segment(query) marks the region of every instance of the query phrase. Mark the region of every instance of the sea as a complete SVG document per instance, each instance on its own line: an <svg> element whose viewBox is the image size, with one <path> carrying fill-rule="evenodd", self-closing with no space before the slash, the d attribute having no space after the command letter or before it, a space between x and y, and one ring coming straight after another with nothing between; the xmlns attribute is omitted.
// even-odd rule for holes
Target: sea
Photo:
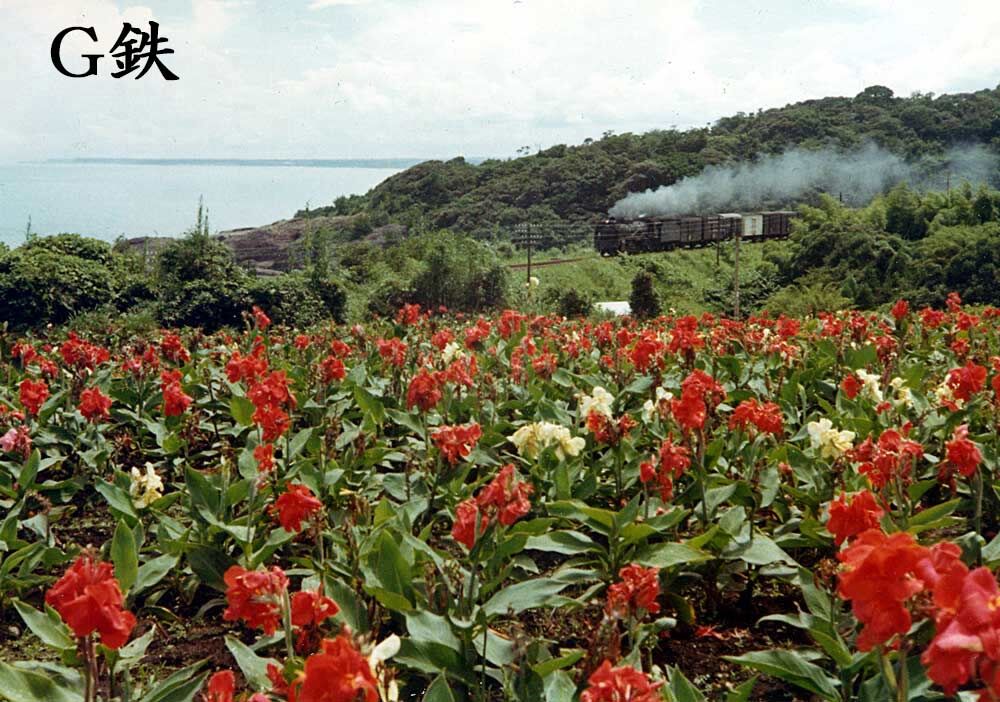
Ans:
<svg viewBox="0 0 1000 702"><path fill-rule="evenodd" d="M194 225L200 198L207 209L212 232L264 225L293 216L298 209L328 206L340 195L361 194L419 159L315 160L80 159L76 160L0 163L0 241L12 247L24 242L30 218L31 231L39 235L72 232L109 241L140 236L180 236Z"/></svg>

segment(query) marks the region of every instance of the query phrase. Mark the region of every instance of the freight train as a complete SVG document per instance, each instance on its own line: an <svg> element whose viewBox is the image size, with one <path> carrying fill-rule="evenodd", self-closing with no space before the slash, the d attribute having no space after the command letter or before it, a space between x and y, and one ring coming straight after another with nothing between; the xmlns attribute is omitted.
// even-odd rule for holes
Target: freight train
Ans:
<svg viewBox="0 0 1000 702"><path fill-rule="evenodd" d="M756 213L727 213L697 217L641 217L629 220L607 219L597 225L594 234L594 247L601 255L614 255L620 253L639 253L671 250L675 248L693 248L702 247L739 236L741 240L753 242L766 240L787 238L790 234L791 220L798 215L793 211L772 211Z"/></svg>

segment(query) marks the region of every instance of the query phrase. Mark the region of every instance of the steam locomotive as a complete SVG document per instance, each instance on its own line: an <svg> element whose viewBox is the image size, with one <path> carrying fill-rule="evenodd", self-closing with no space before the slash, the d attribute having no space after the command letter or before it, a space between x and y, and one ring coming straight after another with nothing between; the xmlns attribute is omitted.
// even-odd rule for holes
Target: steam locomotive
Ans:
<svg viewBox="0 0 1000 702"><path fill-rule="evenodd" d="M739 236L745 241L758 241L787 238L790 234L791 220L798 215L793 211L772 211L756 213L727 213L698 217L641 217L629 220L607 219L597 225L594 234L594 247L601 255L615 255L619 253L638 253L671 250L675 248L698 248Z"/></svg>

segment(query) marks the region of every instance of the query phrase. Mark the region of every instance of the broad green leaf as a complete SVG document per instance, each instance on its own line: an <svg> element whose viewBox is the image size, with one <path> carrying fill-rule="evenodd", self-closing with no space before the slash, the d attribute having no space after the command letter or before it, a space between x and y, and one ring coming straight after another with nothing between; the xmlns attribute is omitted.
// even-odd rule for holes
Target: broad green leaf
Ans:
<svg viewBox="0 0 1000 702"><path fill-rule="evenodd" d="M577 531L569 530L556 530L540 536L533 536L528 538L525 548L529 549L566 555L575 555L588 552L600 552L601 548L589 537Z"/></svg>
<svg viewBox="0 0 1000 702"><path fill-rule="evenodd" d="M444 675L438 675L432 682L428 688L423 698L423 702L455 702L455 698Z"/></svg>
<svg viewBox="0 0 1000 702"><path fill-rule="evenodd" d="M157 557L146 562L138 568L136 581L133 590L133 594L136 594L155 585L161 580L173 569L177 566L180 557L168 554Z"/></svg>
<svg viewBox="0 0 1000 702"><path fill-rule="evenodd" d="M256 409L252 401L242 396L233 396L230 401L230 413L234 420L242 426L247 427L252 424L252 416Z"/></svg>
<svg viewBox="0 0 1000 702"><path fill-rule="evenodd" d="M669 692L673 702L705 702L705 696L676 668L671 668L669 678Z"/></svg>
<svg viewBox="0 0 1000 702"><path fill-rule="evenodd" d="M76 648L76 643L69 629L54 610L47 606L45 612L40 612L29 605L15 598L13 603L24 622L31 630L44 644L60 650L72 650Z"/></svg>
<svg viewBox="0 0 1000 702"><path fill-rule="evenodd" d="M643 548L638 551L634 560L638 563L648 567L667 568L679 565L701 562L712 559L709 554L683 543L661 543Z"/></svg>
<svg viewBox="0 0 1000 702"><path fill-rule="evenodd" d="M278 665L277 661L271 658L260 657L246 645L234 637L227 635L225 639L225 645L233 656L244 676L253 689L260 691L271 689L271 684L267 674L267 668L268 664Z"/></svg>
<svg viewBox="0 0 1000 702"><path fill-rule="evenodd" d="M115 574L123 592L127 593L138 578L138 554L134 534L124 520L120 520L114 532L111 547L111 558L114 565Z"/></svg>
<svg viewBox="0 0 1000 702"><path fill-rule="evenodd" d="M488 617L504 614L511 610L516 614L533 608L558 605L566 599L558 597L559 593L571 583L549 577L525 581L510 585L497 593L485 603L484 610Z"/></svg>
<svg viewBox="0 0 1000 702"><path fill-rule="evenodd" d="M835 701L840 699L837 689L838 681L828 676L823 669L805 659L797 652L789 650L770 650L753 652L738 656L724 656L726 660L740 664L761 672L781 679L828 700Z"/></svg>
<svg viewBox="0 0 1000 702"><path fill-rule="evenodd" d="M59 686L48 676L33 672L19 669L0 661L0 698L15 702L82 702L83 698L82 691L68 690Z"/></svg>

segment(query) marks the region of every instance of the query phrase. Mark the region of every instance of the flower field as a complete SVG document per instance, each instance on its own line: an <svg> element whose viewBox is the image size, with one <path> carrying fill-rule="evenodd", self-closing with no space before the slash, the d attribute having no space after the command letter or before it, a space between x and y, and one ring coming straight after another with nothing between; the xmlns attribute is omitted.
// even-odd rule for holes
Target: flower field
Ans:
<svg viewBox="0 0 1000 702"><path fill-rule="evenodd" d="M710 316L606 321L532 317L513 311L477 319L404 307L396 318L351 327L279 328L258 309L240 333L165 332L150 338L84 338L54 330L48 337L1 337L0 442L0 697L14 700L159 702L457 700L654 701L1000 699L1000 560L997 426L1000 421L1000 309L965 308L953 293L945 310L912 310L902 300L886 313L841 312L803 320L759 317L737 322Z"/></svg>

